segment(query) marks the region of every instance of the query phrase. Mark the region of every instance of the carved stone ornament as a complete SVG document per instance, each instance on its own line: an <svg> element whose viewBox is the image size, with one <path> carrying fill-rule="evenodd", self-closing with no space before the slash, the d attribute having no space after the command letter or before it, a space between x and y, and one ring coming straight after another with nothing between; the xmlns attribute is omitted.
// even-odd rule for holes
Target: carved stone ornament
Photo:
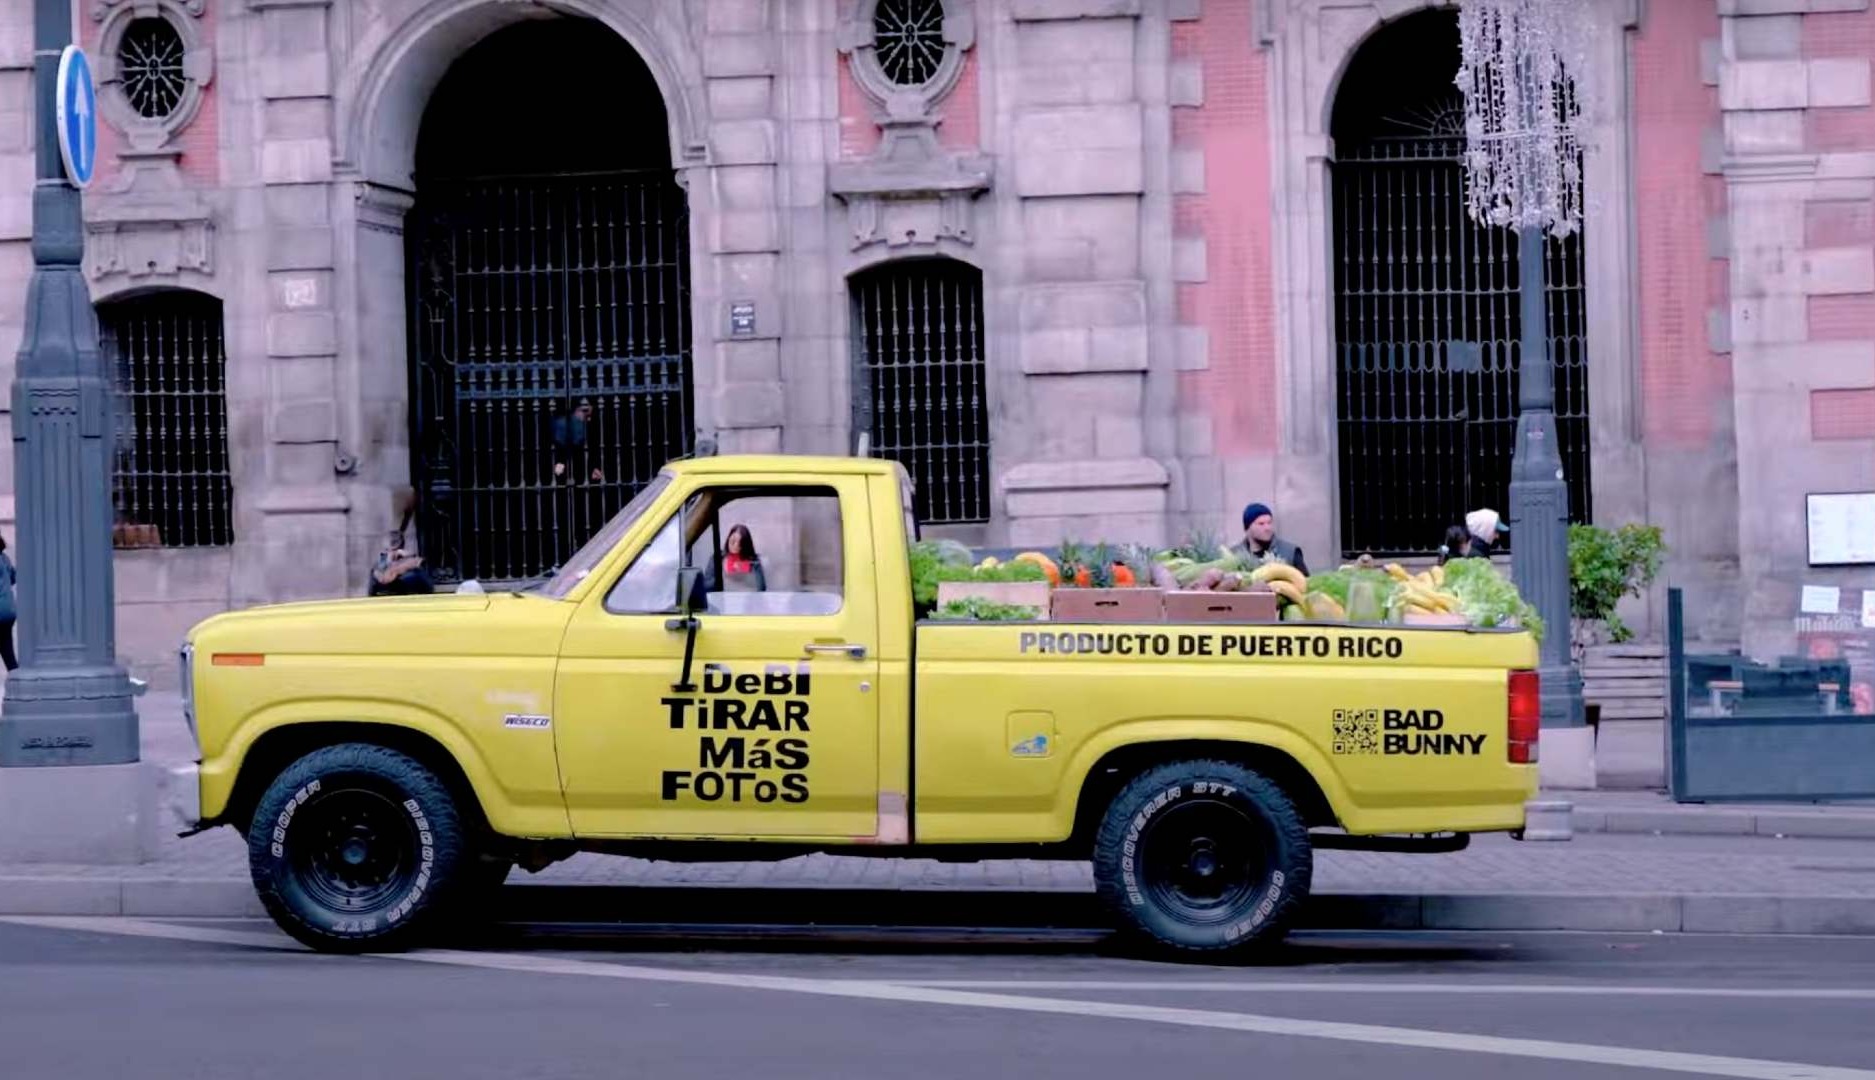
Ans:
<svg viewBox="0 0 1875 1080"><path fill-rule="evenodd" d="M86 277L96 282L121 275L133 283L174 283L183 272L213 275L214 224L211 211L199 196L178 186L170 188L147 186L135 191L107 194L87 200L85 264Z"/></svg>
<svg viewBox="0 0 1875 1080"><path fill-rule="evenodd" d="M92 0L90 17L101 25L99 44L94 60L102 117L125 134L127 144L122 155L127 165L152 158L173 160L180 152L173 143L198 113L213 76L214 50L200 23L207 0Z"/></svg>
<svg viewBox="0 0 1875 1080"><path fill-rule="evenodd" d="M941 239L971 245L973 200L991 187L994 170L987 155L956 155L942 149L935 135L943 99L955 88L963 70L965 53L974 43L973 0L858 0L840 28L840 51L849 56L854 79L872 101L882 140L867 161L839 163L830 168L829 189L848 206L853 251L879 244L896 247L936 245Z"/></svg>

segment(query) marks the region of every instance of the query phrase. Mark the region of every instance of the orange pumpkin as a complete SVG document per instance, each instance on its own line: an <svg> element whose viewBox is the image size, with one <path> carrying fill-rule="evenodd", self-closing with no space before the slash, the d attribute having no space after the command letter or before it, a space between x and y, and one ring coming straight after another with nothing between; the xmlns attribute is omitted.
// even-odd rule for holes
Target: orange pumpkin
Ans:
<svg viewBox="0 0 1875 1080"><path fill-rule="evenodd" d="M1123 564L1115 563L1112 568L1113 583L1115 587L1135 587L1137 583L1135 575L1131 569Z"/></svg>
<svg viewBox="0 0 1875 1080"><path fill-rule="evenodd" d="M1083 565L1076 568L1073 578L1075 586L1082 588L1088 588L1091 584L1091 575L1089 569Z"/></svg>

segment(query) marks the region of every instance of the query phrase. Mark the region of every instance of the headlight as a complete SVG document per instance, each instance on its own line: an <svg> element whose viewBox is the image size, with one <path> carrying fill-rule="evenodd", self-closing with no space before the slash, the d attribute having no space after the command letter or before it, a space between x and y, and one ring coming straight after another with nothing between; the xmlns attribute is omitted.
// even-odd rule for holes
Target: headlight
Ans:
<svg viewBox="0 0 1875 1080"><path fill-rule="evenodd" d="M196 731L193 696L193 648L191 644L185 643L180 651L180 694L183 716L192 739L196 741L199 749L199 738Z"/></svg>

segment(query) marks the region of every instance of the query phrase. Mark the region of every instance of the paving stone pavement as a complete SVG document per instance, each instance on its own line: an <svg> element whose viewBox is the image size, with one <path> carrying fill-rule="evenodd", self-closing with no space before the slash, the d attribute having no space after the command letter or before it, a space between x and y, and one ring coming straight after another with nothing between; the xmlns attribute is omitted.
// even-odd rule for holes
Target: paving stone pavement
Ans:
<svg viewBox="0 0 1875 1080"><path fill-rule="evenodd" d="M1492 834L1478 838L1466 851L1434 855L1325 851L1317 853L1314 890L1323 893L1528 893L1532 894L1824 896L1875 898L1875 842L1856 840L1783 840L1751 836L1582 836L1560 843L1520 842ZM680 864L583 853L536 874L515 873L513 882L566 885L785 887L1087 891L1093 888L1089 866L1083 862L1024 860L964 863L812 855L774 862ZM227 828L185 839L166 837L157 860L128 868L32 863L0 867L0 875L71 879L172 880L246 880L246 851L242 838Z"/></svg>
<svg viewBox="0 0 1875 1080"><path fill-rule="evenodd" d="M1502 835L1482 835L1464 852L1428 855L1335 851L1317 852L1314 890L1321 893L1679 895L1875 898L1875 839L1782 839L1760 835L1628 835L1580 831L1568 842L1519 842ZM681 864L582 854L533 875L518 871L510 881L532 884L757 887L846 887L1084 891L1092 889L1090 867L1085 863L1017 860L965 864L813 855L778 862ZM0 877L140 881L246 881L246 852L242 837L225 828L185 839L175 837L168 821L156 859L136 866L0 865ZM146 761L187 761L193 752L174 695L153 692L140 701ZM1738 808L1676 808L1656 794L1564 793L1578 803L1578 820L1599 814L1655 808L1714 821ZM1875 806L1827 810L1837 821L1875 818Z"/></svg>

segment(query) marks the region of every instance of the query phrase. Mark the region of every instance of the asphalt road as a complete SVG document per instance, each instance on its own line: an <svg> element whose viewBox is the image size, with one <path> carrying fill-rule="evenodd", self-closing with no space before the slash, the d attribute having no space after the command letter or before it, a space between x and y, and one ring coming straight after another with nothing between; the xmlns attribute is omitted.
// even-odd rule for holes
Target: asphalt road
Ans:
<svg viewBox="0 0 1875 1080"><path fill-rule="evenodd" d="M10 1080L477 1078L959 1077L1152 1078L1181 1074L1533 1080L1693 1075L1875 1080L1875 939L1489 934L1301 934L1267 965L1224 967L1136 959L1075 937L990 938L939 932L861 942L835 936L686 939L563 927L507 927L476 948L357 958L314 956L256 922L0 919L0 1074Z"/></svg>

